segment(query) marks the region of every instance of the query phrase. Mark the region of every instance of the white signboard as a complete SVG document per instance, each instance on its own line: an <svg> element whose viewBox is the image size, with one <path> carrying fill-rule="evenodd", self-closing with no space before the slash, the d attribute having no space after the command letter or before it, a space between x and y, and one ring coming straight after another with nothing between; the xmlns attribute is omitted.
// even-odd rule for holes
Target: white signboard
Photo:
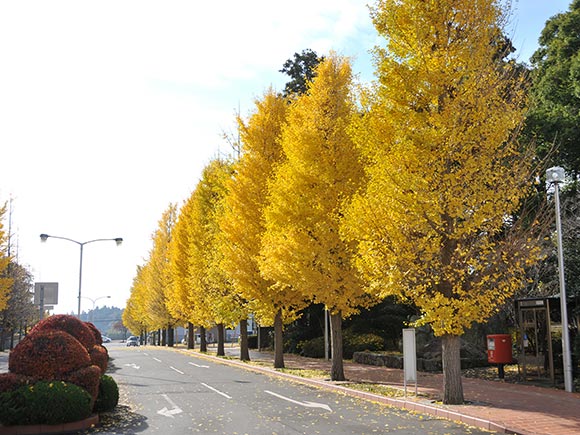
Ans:
<svg viewBox="0 0 580 435"><path fill-rule="evenodd" d="M35 282L34 305L40 305L42 301L43 305L58 305L58 283L54 282Z"/></svg>
<svg viewBox="0 0 580 435"><path fill-rule="evenodd" d="M404 374L404 378L405 396L407 389L407 383L415 383L415 394L417 394L417 380L416 357L416 351L415 328L405 328L403 331L403 352Z"/></svg>

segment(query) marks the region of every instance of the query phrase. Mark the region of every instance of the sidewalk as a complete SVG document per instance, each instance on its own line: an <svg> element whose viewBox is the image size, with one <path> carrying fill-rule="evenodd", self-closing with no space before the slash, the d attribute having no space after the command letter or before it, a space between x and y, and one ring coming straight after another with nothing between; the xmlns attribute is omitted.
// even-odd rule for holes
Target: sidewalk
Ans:
<svg viewBox="0 0 580 435"><path fill-rule="evenodd" d="M464 396L469 405L445 405L413 395L414 387L408 388L408 398L389 398L353 390L347 390L338 383L322 380L299 378L299 381L343 392L401 408L442 417L463 422L470 425L503 433L525 435L580 435L580 393L569 393L556 389L467 378L463 378ZM344 362L345 377L350 381L379 383L403 389L403 370ZM432 398L442 398L442 375L418 372L418 390ZM286 368L300 368L330 370L330 361L302 357L286 353L284 359ZM250 351L251 361L268 363L272 367L273 353ZM273 369L241 363L250 369L272 373ZM226 348L226 356L239 357L239 348ZM296 378L295 376L277 372L277 376ZM229 363L241 364L232 360L223 360Z"/></svg>

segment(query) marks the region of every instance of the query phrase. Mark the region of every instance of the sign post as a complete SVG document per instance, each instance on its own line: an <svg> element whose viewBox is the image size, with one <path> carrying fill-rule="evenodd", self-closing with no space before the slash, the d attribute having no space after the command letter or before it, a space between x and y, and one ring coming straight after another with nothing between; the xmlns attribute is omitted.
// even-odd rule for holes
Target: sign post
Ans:
<svg viewBox="0 0 580 435"><path fill-rule="evenodd" d="M415 395L417 395L417 381L416 358L416 351L415 328L405 328L403 331L403 352L404 374L404 380L405 398L407 394L407 383L415 382Z"/></svg>
<svg viewBox="0 0 580 435"><path fill-rule="evenodd" d="M40 320L43 320L44 314L45 305L54 305L58 304L58 283L54 282L35 282L34 304L39 305L40 315Z"/></svg>

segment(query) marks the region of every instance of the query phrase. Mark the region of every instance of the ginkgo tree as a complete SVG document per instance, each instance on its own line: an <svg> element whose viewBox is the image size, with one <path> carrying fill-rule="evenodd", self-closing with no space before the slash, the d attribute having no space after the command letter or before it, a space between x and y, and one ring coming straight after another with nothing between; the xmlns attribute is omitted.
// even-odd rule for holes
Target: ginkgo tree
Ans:
<svg viewBox="0 0 580 435"><path fill-rule="evenodd" d="M221 266L223 257L219 241L220 233L219 222L223 212L223 201L227 193L227 181L232 175L231 162L220 159L214 159L204 168L202 177L192 195L192 203L189 210L191 222L189 227L188 270L189 299L195 315L205 328L215 323L218 328L218 355L224 355L224 326L234 326L237 322L242 322L242 329L246 327L244 322L248 315L245 301L235 292L231 281ZM247 346L240 358L248 359Z"/></svg>
<svg viewBox="0 0 580 435"><path fill-rule="evenodd" d="M172 277L169 265L169 247L176 218L176 205L171 203L163 213L158 223L158 227L152 236L153 244L147 263L143 270L143 278L147 291L144 301L152 327L155 329L160 329L164 331L163 340L163 344L173 345L173 329L178 319L172 316L168 309L166 301L172 284Z"/></svg>
<svg viewBox="0 0 580 435"><path fill-rule="evenodd" d="M228 182L228 193L224 201L224 213L220 222L221 234L221 249L223 253L222 267L231 279L236 291L247 301L249 307L262 326L274 325L274 347L275 351L274 368L284 368L283 351L283 324L295 320L297 312L305 306L304 297L273 280L264 278L259 271L259 260L265 226L264 210L268 203L268 186L272 179L275 166L280 163L284 156L280 142L282 128L285 122L288 102L270 89L261 100L256 100L256 109L247 123L238 117L242 154L234 165L234 176Z"/></svg>
<svg viewBox="0 0 580 435"><path fill-rule="evenodd" d="M485 321L524 283L526 265L535 259L535 245L514 221L513 216L528 193L531 172L529 155L515 139L525 112L525 95L521 80L498 49L507 12L497 0L380 0L372 11L375 27L386 43L375 51L377 83L365 102L365 114L358 120L355 139L363 154L369 181L363 193L354 197L341 230L347 239L358 241L357 265L366 280L369 291L381 296L396 295L412 302L423 312L419 324L428 324L442 341L445 403L463 403L460 358L460 337L473 323Z"/></svg>
<svg viewBox="0 0 580 435"><path fill-rule="evenodd" d="M350 61L332 53L316 68L316 77L309 85L308 91L292 102L282 134L282 145L286 158L278 167L270 189L268 206L265 212L266 226L260 260L260 270L265 277L286 286L308 300L326 305L331 315L332 355L331 379L344 380L342 353L342 319L355 313L360 306L368 304L371 299L364 291L361 281L351 264L351 247L339 237L339 226L341 219L343 202L349 198L358 187L363 173L357 150L348 133L349 124L356 112L351 88L353 80Z"/></svg>

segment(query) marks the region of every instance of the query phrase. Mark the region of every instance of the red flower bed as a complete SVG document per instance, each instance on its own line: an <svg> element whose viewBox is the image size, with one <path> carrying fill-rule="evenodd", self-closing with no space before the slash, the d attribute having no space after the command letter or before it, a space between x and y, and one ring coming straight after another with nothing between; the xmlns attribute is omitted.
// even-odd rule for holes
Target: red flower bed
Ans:
<svg viewBox="0 0 580 435"><path fill-rule="evenodd" d="M95 335L87 323L80 320L73 316L67 315L53 315L43 320L34 326L29 335L34 334L39 331L54 330L58 330L63 331L71 335L75 338L89 351L96 343Z"/></svg>
<svg viewBox="0 0 580 435"><path fill-rule="evenodd" d="M9 356L9 370L14 373L31 376L40 379L48 380L61 379L64 375L84 367L91 365L91 359L85 347L76 339L66 332L58 330L36 330L25 337L11 352Z"/></svg>

